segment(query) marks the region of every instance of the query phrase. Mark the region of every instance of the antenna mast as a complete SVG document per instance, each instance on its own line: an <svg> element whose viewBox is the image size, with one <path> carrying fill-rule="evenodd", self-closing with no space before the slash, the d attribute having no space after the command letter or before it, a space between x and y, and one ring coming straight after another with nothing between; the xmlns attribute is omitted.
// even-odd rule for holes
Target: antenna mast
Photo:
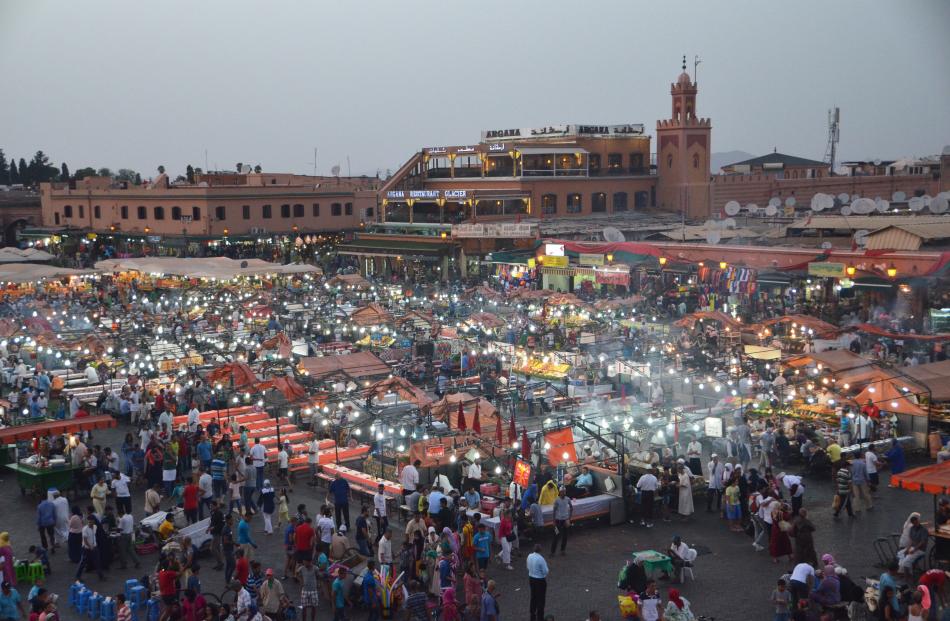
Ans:
<svg viewBox="0 0 950 621"><path fill-rule="evenodd" d="M837 106L828 111L828 141L826 149L825 160L829 163L830 169L830 175L834 176L837 145L840 137L839 131L840 119L840 110Z"/></svg>

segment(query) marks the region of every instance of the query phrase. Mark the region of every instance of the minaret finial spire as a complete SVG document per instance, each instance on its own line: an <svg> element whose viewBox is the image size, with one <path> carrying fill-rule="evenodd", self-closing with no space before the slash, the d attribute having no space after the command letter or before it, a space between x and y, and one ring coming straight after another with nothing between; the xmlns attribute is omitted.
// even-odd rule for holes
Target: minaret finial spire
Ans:
<svg viewBox="0 0 950 621"><path fill-rule="evenodd" d="M684 53L682 61L682 69L685 73L687 67L686 62L686 56Z"/></svg>

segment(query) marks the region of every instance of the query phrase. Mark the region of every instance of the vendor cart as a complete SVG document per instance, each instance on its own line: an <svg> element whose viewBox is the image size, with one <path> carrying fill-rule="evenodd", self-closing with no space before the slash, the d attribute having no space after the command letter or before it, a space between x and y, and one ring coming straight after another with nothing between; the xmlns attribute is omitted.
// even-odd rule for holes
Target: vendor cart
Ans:
<svg viewBox="0 0 950 621"><path fill-rule="evenodd" d="M45 496L48 489L55 488L61 491L72 489L75 479L75 473L82 468L78 467L67 466L56 468L38 468L18 463L11 463L4 466L16 473L16 478L22 494L30 493L39 496Z"/></svg>

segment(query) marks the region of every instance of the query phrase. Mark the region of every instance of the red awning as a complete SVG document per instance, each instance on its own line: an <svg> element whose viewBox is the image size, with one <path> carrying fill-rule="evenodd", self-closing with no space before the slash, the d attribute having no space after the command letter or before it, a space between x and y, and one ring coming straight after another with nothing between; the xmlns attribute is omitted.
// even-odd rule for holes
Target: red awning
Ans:
<svg viewBox="0 0 950 621"><path fill-rule="evenodd" d="M892 474L890 478L890 486L913 491L937 495L945 495L950 494L950 461L938 464L934 464L916 468L897 474Z"/></svg>
<svg viewBox="0 0 950 621"><path fill-rule="evenodd" d="M34 438L60 434L115 427L117 422L110 415L99 415L74 419L58 420L14 426L0 429L0 444L9 444L19 441L30 440Z"/></svg>

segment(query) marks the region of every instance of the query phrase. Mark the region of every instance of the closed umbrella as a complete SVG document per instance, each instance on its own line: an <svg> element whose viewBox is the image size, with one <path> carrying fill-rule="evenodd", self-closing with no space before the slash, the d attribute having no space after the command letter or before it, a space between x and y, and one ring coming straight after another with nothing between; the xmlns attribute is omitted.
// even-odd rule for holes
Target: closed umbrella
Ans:
<svg viewBox="0 0 950 621"><path fill-rule="evenodd" d="M513 411L509 422L508 440L509 444L513 444L517 438L517 433L515 423L515 415Z"/></svg>
<svg viewBox="0 0 950 621"><path fill-rule="evenodd" d="M467 427L465 418L464 413L463 405L462 401L459 401L458 419L458 431L465 431Z"/></svg>
<svg viewBox="0 0 950 621"><path fill-rule="evenodd" d="M500 447L503 443L503 431L502 420L499 414L496 418L496 427L495 434L496 438L496 442Z"/></svg>
<svg viewBox="0 0 950 621"><path fill-rule="evenodd" d="M527 432L525 427L523 427L522 430L521 453L526 459L530 457L530 452L531 446L529 441Z"/></svg>

